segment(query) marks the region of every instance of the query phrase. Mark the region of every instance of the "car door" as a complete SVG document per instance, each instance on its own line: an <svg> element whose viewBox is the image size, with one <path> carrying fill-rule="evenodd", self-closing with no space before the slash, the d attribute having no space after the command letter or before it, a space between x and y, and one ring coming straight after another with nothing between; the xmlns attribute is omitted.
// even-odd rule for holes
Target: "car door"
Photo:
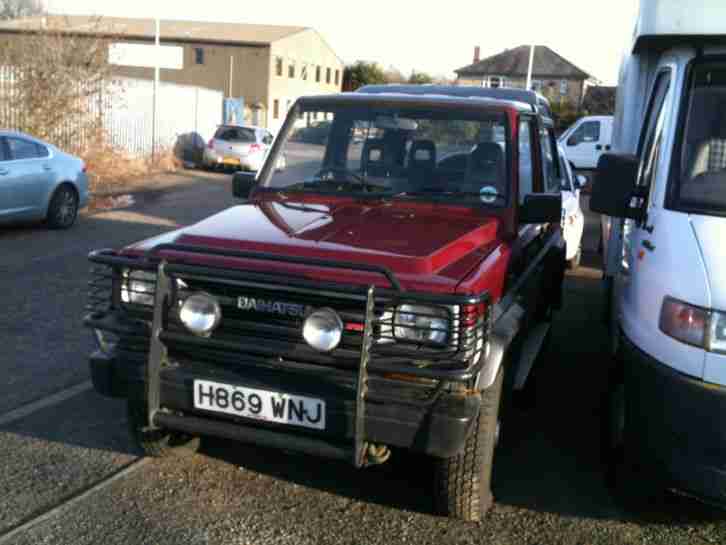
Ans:
<svg viewBox="0 0 726 545"><path fill-rule="evenodd" d="M50 153L48 148L33 141L19 136L5 136L6 148L9 153L9 160L5 164L11 181L10 188L12 194L10 199L13 204L14 214L34 216L42 212L46 201L47 194L51 187L53 176Z"/></svg>
<svg viewBox="0 0 726 545"><path fill-rule="evenodd" d="M17 207L12 199L13 193L11 190L13 183L11 170L8 166L9 158L9 154L4 136L0 136L0 217L8 215Z"/></svg>
<svg viewBox="0 0 726 545"><path fill-rule="evenodd" d="M598 146L602 147L600 143L601 135L601 120L588 119L582 121L579 125L570 135L565 142L567 159L578 169L595 169L601 151L597 149Z"/></svg>

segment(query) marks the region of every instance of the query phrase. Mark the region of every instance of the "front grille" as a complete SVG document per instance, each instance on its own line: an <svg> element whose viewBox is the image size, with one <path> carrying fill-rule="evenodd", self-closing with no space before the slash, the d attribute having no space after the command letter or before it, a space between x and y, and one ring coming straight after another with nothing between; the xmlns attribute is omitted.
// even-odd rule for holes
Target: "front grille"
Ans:
<svg viewBox="0 0 726 545"><path fill-rule="evenodd" d="M160 336L168 351L169 358L176 361L202 361L214 365L238 366L251 362L267 361L272 363L293 362L355 370L360 364L363 330L366 317L366 295L363 287L321 285L317 288L308 281L297 282L291 278L240 273L233 279L230 271L184 266L178 273L170 265L173 290L166 307L164 326ZM484 347L487 313L481 301L463 301L461 296L441 297L381 289L376 297L372 319L370 359L371 365L389 365L418 374L426 371L455 371L469 368L478 359ZM308 346L302 335L303 316L295 312L279 313L238 308L239 297L296 305L307 310L325 307L335 310L346 326L340 345L331 353L321 353ZM125 267L111 263L105 266L93 265L88 309L92 315L113 312L124 319L151 322L153 311L152 305L132 303L120 295ZM208 339L190 333L179 320L178 309L185 296L200 291L213 295L220 303L223 316L219 326ZM447 325L440 332L448 337L443 346L424 338L413 341L403 339L400 334L406 330L425 336L430 330L419 325L421 319L440 318L445 315ZM137 337L125 343L122 337L119 343L120 348L139 352L148 347L148 341ZM141 265L149 271L156 267L140 260L135 262L125 257L128 266ZM402 305L409 305L405 324L395 310ZM154 286L142 288L153 297ZM441 309L432 314L428 308Z"/></svg>

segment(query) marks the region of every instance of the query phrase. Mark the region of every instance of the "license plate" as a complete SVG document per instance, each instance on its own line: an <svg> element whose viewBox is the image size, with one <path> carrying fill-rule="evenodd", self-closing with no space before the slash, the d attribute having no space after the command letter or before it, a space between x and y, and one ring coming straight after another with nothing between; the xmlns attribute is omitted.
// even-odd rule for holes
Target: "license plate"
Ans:
<svg viewBox="0 0 726 545"><path fill-rule="evenodd" d="M231 385L210 381L194 380L194 407L200 409L264 421L325 430L325 401L319 399L264 390Z"/></svg>
<svg viewBox="0 0 726 545"><path fill-rule="evenodd" d="M240 160L239 158L231 157L224 157L223 162L225 164L234 165L238 165L240 164Z"/></svg>

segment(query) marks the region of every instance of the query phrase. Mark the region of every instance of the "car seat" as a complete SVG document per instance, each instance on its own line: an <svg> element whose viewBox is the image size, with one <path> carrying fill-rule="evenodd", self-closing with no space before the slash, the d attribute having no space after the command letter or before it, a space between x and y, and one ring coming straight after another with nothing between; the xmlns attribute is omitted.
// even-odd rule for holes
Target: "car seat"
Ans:
<svg viewBox="0 0 726 545"><path fill-rule="evenodd" d="M436 169L436 148L435 143L431 140L422 140L413 141L410 148L408 158L408 178L410 189L414 191L424 189L432 189L434 184L434 177Z"/></svg>
<svg viewBox="0 0 726 545"><path fill-rule="evenodd" d="M465 180L462 187L462 191L467 192L480 192L482 188L491 186L496 189L498 194L503 195L506 193L506 174L504 152L499 144L491 142L483 142L478 144L470 154L467 166Z"/></svg>

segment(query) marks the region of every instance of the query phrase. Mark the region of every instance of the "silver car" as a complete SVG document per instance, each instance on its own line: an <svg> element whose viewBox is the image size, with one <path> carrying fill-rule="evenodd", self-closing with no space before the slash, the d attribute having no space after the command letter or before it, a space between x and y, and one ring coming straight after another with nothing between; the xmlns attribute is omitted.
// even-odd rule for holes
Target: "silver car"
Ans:
<svg viewBox="0 0 726 545"><path fill-rule="evenodd" d="M256 171L260 169L273 142L274 137L268 130L260 127L250 126L222 125L218 128L214 136L208 143L204 153L204 166L211 168L232 168L252 171ZM282 156L276 167L280 170L285 168L285 161Z"/></svg>
<svg viewBox="0 0 726 545"><path fill-rule="evenodd" d="M75 221L79 209L87 204L89 196L86 166L81 159L63 152L52 145L20 132L0 130L0 223L19 221L45 221L49 227L56 229L65 229L71 227Z"/></svg>

